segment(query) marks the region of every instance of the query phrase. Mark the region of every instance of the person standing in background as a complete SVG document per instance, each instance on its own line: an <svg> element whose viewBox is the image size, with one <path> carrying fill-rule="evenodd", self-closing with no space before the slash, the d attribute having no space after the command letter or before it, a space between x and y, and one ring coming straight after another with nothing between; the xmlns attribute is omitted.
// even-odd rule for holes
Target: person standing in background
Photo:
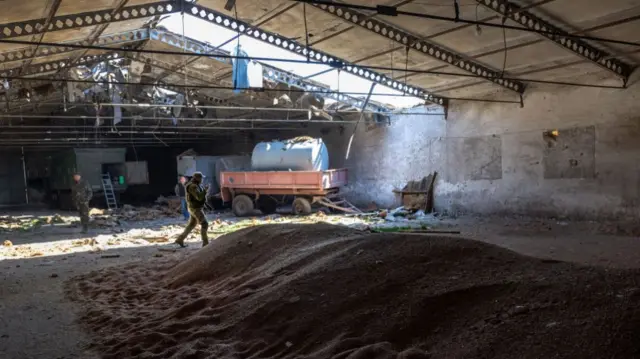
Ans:
<svg viewBox="0 0 640 359"><path fill-rule="evenodd" d="M190 216L188 211L186 199L186 190L185 185L186 187L187 180L185 176L181 175L179 178L179 182L175 187L175 194L180 198L181 204L181 212L185 220L189 220Z"/></svg>
<svg viewBox="0 0 640 359"><path fill-rule="evenodd" d="M75 173L73 176L74 183L72 186L72 198L74 202L79 213L81 223L82 227L82 233L87 233L90 219L89 214L89 203L93 195L93 192L90 185L83 179L79 173Z"/></svg>

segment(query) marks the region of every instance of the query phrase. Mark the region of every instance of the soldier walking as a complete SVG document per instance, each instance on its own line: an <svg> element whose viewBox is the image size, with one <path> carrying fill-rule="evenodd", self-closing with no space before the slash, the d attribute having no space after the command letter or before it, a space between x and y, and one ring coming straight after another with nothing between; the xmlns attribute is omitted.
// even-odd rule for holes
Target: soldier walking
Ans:
<svg viewBox="0 0 640 359"><path fill-rule="evenodd" d="M76 173L73 177L74 183L72 187L72 198L75 204L79 214L82 227L82 233L88 233L89 217L89 203L93 195L93 192L90 185L86 181L82 179L80 174Z"/></svg>
<svg viewBox="0 0 640 359"><path fill-rule="evenodd" d="M198 223L201 227L201 235L203 247L209 244L207 232L208 228L208 223L205 215L203 209L206 201L206 197L208 189L208 185L204 186L202 184L203 175L199 172L195 172L190 182L186 184L186 200L189 214L190 214L189 220L185 229L182 234L179 235L175 242L182 247L185 247L184 241L191 231L195 228Z"/></svg>

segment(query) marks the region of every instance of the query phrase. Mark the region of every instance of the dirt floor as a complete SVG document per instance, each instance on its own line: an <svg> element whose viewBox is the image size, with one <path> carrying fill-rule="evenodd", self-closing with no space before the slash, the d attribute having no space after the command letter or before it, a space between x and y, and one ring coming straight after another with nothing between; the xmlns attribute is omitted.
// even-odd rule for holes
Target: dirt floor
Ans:
<svg viewBox="0 0 640 359"><path fill-rule="evenodd" d="M135 307L145 301L143 290L149 290L149 280L162 276L165 270L199 251L197 235L192 236L189 249L176 250L167 242L179 231L183 221L178 218L167 218L157 221L130 221L123 227L96 228L90 236L82 236L72 224L50 225L27 230L0 231L0 243L9 240L11 245L0 249L0 358L98 358L96 352L122 357L136 357L132 353L148 351L149 358L170 354L176 357L205 357L200 346L212 344L197 338L208 335L206 331L190 333L190 346L172 349L170 339L163 348L148 344L164 338L139 336L139 347L114 335L114 330L132 329L136 318L114 322L113 307L105 307L104 299L117 294L125 308L138 313L157 309L171 311L189 303L194 307L184 308L184 315L200 327L221 326L205 320L220 320L220 312L204 313L199 300L204 291L186 292L170 301L165 292L159 294L158 308ZM429 228L461 230L461 234L450 236L470 238L504 247L525 255L546 259L542 265L566 265L548 260L566 261L593 265L605 268L640 268L640 240L633 229L622 228L618 225L521 218L492 218L462 217L458 218L429 218ZM253 347L245 347L228 339L217 344L218 358L235 353L261 353L263 357L315 353L316 357L327 357L326 352L309 342L301 346L299 337L282 343L276 338L270 338L279 345L271 350L268 341ZM257 224L287 222L344 222L359 229L362 225L351 218L320 217L313 220L293 218L250 219L238 224L226 216L212 216L212 237ZM91 286L83 289L67 283L95 284L96 277L89 274L95 269L114 267L103 273L104 278L120 284L113 294L95 291ZM225 282L227 286L244 285L245 293L235 291L231 297L251 297L255 292L273 284L236 275L238 282ZM376 357L366 353L396 353L399 341L390 345L373 341L374 345L359 345L364 354L352 358ZM614 288L613 298L625 305L638 284L620 282L625 288ZM263 322L271 313L259 312L252 320L257 320L255 336L263 340L269 331ZM120 348L133 351L127 356L115 344L97 340L95 334L102 330L100 319L104 321L104 334L124 343ZM177 269L169 282L193 288L193 278L180 276L189 271ZM287 293L289 304L295 307L316 289L304 287L309 293L303 294ZM564 331L573 328L546 318L543 326ZM592 278L588 273L574 272L568 277L594 281L609 277ZM404 347L433 348L432 343L419 343L414 340ZM500 308L486 307L487 323L493 318L489 315ZM136 287L136 283L145 284L140 292L123 293ZM424 241L434 236L402 235ZM554 288L562 288L564 282L559 279L550 284ZM329 338L326 333L317 333L319 342ZM149 269L134 275L130 271L142 267ZM292 327L270 328L289 333ZM334 354L340 345L327 343ZM276 306L273 310L276 314L289 307ZM423 357L406 351L405 358ZM458 352L459 357L474 357L468 353ZM337 239L350 232L345 228L343 235L333 234ZM475 331L465 331L464 335L477 335ZM460 336L456 340L468 341L469 337ZM384 312L373 311L369 315L379 315ZM311 321L306 325L325 325ZM369 253L375 248L360 248ZM474 297L489 295L475 292ZM490 295L502 295L501 289ZM250 250L255 243L245 243ZM84 305L71 301L70 296ZM607 305L604 299L598 306ZM510 303L515 308L522 304ZM442 338L453 338L442 333ZM527 258L515 262L527 262ZM212 286L204 286L211 292ZM90 312L93 304L96 312ZM500 252L493 257L501 258ZM278 275L287 275L286 270ZM570 296L576 293L561 293ZM476 350L485 350L475 345Z"/></svg>

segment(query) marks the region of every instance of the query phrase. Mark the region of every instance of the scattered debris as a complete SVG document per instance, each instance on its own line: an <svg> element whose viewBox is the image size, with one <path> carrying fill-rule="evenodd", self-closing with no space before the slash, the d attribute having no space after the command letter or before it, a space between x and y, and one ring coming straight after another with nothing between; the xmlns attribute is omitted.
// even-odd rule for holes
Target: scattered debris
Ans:
<svg viewBox="0 0 640 359"><path fill-rule="evenodd" d="M43 226L49 226L62 223L66 223L70 224L75 221L75 217L63 217L57 214L52 215L40 216L29 215L19 216L0 216L0 232L25 231L30 231Z"/></svg>
<svg viewBox="0 0 640 359"><path fill-rule="evenodd" d="M162 237L143 237L144 240L151 243L162 243L169 242L169 238L168 238L164 236Z"/></svg>
<svg viewBox="0 0 640 359"><path fill-rule="evenodd" d="M118 258L121 256L118 254L109 254L105 255L101 255L101 258Z"/></svg>
<svg viewBox="0 0 640 359"><path fill-rule="evenodd" d="M13 244L10 240L6 240L3 242L3 246L8 247L12 246Z"/></svg>
<svg viewBox="0 0 640 359"><path fill-rule="evenodd" d="M161 195L161 196L158 197L155 202L157 204L168 204L168 202L167 198Z"/></svg>
<svg viewBox="0 0 640 359"><path fill-rule="evenodd" d="M57 278L58 276L58 274L54 273L50 275L50 278Z"/></svg>
<svg viewBox="0 0 640 359"><path fill-rule="evenodd" d="M91 208L89 212L89 215L94 216L98 215L102 215L105 214L105 210L96 208Z"/></svg>

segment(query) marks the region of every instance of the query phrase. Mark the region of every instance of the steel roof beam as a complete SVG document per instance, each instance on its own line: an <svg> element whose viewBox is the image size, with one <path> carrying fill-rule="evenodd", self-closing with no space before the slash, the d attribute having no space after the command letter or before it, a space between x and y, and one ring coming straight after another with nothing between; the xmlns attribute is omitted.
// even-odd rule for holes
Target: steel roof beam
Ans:
<svg viewBox="0 0 640 359"><path fill-rule="evenodd" d="M525 86L522 82L502 79L502 73L492 69L485 65L467 57L466 55L449 50L440 45L410 33L405 30L373 18L369 15L360 11L340 7L339 2L335 5L317 4L310 4L315 8L322 11L354 24L371 32L389 39L403 46L403 47L412 49L424 55L438 60L465 71L481 77L502 87L520 94L524 92Z"/></svg>
<svg viewBox="0 0 640 359"><path fill-rule="evenodd" d="M307 47L303 44L291 39L275 33L267 31L214 10L192 3L186 3L185 13L198 17L215 25L220 26L269 44L273 45L291 52L314 60L322 62L329 66L340 68L351 74L359 77L382 85L412 96L424 99L428 102L446 107L448 104L448 98L431 94L428 90L400 82L377 72L361 67L350 62L312 47Z"/></svg>
<svg viewBox="0 0 640 359"><path fill-rule="evenodd" d="M88 36L87 40L89 41L89 46L94 45L97 40L107 28L111 24L106 23L100 25L96 27L92 33ZM109 15L114 16L119 13L118 12L122 10L129 0L119 0L118 4L115 7ZM87 55L89 52L88 48L87 50L75 57L74 62L80 58Z"/></svg>
<svg viewBox="0 0 640 359"><path fill-rule="evenodd" d="M137 19L160 15L175 13L180 11L179 1L171 0L139 5L124 7L117 11L110 9L58 16L53 17L49 22L45 18L4 24L0 24L0 39L10 38L71 29L85 27L108 24L110 23Z"/></svg>
<svg viewBox="0 0 640 359"><path fill-rule="evenodd" d="M53 46L47 46L39 45L34 54L33 47L23 48L8 52L4 52L0 53L0 64L4 64L19 61L23 61L32 58L41 58L75 51L79 51L78 48ZM147 40L149 37L147 29L137 29L120 33L102 36L97 39L95 43L101 46L118 45ZM89 41L87 40L65 42L70 45L89 46Z"/></svg>
<svg viewBox="0 0 640 359"><path fill-rule="evenodd" d="M61 3L61 0L54 0L49 10L44 26L45 30L48 27L56 13ZM45 32L40 32L42 33L32 36L32 41L39 43L35 47L34 53L37 52L38 47L40 42L42 42L44 38ZM23 65L24 68L32 64L33 58L29 58Z"/></svg>
<svg viewBox="0 0 640 359"><path fill-rule="evenodd" d="M535 30L544 32L538 34L565 49L612 73L626 81L634 68L630 65L620 60L613 58L611 54L597 48L582 40L571 37L562 36L571 34L529 12L518 5L512 2L505 0L476 0L477 3L529 29Z"/></svg>

